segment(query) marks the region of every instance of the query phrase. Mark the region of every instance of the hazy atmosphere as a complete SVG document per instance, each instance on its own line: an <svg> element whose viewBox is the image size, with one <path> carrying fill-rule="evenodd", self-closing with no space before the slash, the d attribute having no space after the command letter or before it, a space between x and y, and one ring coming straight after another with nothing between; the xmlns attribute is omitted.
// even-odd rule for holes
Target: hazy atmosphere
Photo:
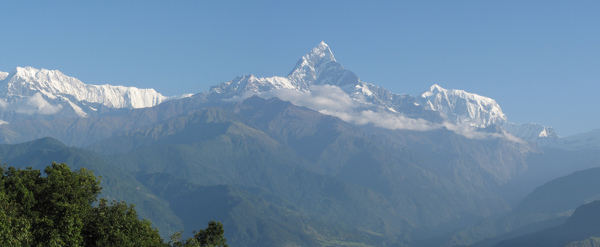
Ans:
<svg viewBox="0 0 600 247"><path fill-rule="evenodd" d="M0 246L42 246L271 247L309 246L402 247L505 247L520 246L575 247L600 246L600 108L598 102L600 75L600 1L295 1L7 1L0 5L0 162Z"/></svg>

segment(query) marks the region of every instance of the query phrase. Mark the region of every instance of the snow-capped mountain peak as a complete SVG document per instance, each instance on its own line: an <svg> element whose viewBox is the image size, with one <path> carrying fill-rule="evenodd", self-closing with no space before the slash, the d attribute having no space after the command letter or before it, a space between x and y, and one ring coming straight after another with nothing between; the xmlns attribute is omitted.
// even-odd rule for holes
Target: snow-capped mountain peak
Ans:
<svg viewBox="0 0 600 247"><path fill-rule="evenodd" d="M276 76L272 77L264 77L258 78L252 75L248 75L237 77L231 81L222 83L209 89L211 93L218 93L226 97L238 96L243 92L264 92L282 89L288 89L303 92L308 92L311 85L331 85L342 86L347 85L348 88L353 88L361 82L354 73L343 68L343 66L336 61L330 48L325 42L321 42L318 46L314 48L300 59L292 71L285 77Z"/></svg>
<svg viewBox="0 0 600 247"><path fill-rule="evenodd" d="M421 95L422 104L429 110L438 111L448 121L453 123L468 124L477 127L485 127L494 124L500 124L506 122L507 120L499 105L493 99L475 94L466 92L462 90L450 89L445 89L434 83L430 89Z"/></svg>
<svg viewBox="0 0 600 247"><path fill-rule="evenodd" d="M331 61L336 62L336 61L332 52L328 45L324 42L322 40L318 46L313 48L309 54L305 55L302 59L308 62L318 63Z"/></svg>
<svg viewBox="0 0 600 247"><path fill-rule="evenodd" d="M437 84L433 84L430 88L429 90L422 94L422 98L423 97L425 98L438 93L442 92L447 91L447 90L441 87Z"/></svg>
<svg viewBox="0 0 600 247"><path fill-rule="evenodd" d="M359 80L353 73L343 68L343 66L336 61L332 52L328 45L322 41L318 46L312 49L311 52L302 57L287 77L296 84L299 88L304 89L311 85L335 85L340 86L350 84L357 84Z"/></svg>
<svg viewBox="0 0 600 247"><path fill-rule="evenodd" d="M105 85L88 85L75 78L67 76L58 70L37 69L30 67L17 67L13 76L7 83L6 88L0 89L5 91L8 96L13 95L30 96L38 92L51 99L70 96L79 101L83 101L91 103L98 103L113 108L141 108L153 106L163 101L167 98L153 89L140 89L132 87Z"/></svg>
<svg viewBox="0 0 600 247"><path fill-rule="evenodd" d="M299 87L286 77L277 77L258 78L251 74L249 75L239 76L228 82L220 83L219 85L211 87L209 92L221 95L223 97L241 96L250 93L256 93L282 89L286 89L302 91L302 90L306 91L308 89Z"/></svg>
<svg viewBox="0 0 600 247"><path fill-rule="evenodd" d="M307 70L313 70L317 68L320 64L325 63L332 62L336 62L336 61L332 52L328 45L322 41L318 46L313 48L310 53L305 55L299 60L294 68L288 75L288 77L294 77L294 73L300 73Z"/></svg>
<svg viewBox="0 0 600 247"><path fill-rule="evenodd" d="M496 101L490 98L456 89L445 89L435 83L418 98L407 94L395 94L383 88L362 81L352 72L346 69L336 61L328 45L323 42L302 57L287 77L268 77L258 78L252 75L245 75L212 87L209 93L210 97L231 100L238 100L255 95L267 98L275 97L331 115L337 116L344 120L361 124L371 123L388 128L399 128L424 130L438 128L446 123L453 125L468 125L479 128L485 128L493 125L502 126L508 120ZM531 126L511 124L508 129L518 137L527 140L556 136L552 129L544 126Z"/></svg>
<svg viewBox="0 0 600 247"><path fill-rule="evenodd" d="M472 126L481 128L493 125L497 125L511 134L525 141L538 142L543 139L555 139L559 137L553 128L534 123L526 124L519 124L508 122L507 118L496 101L490 98L471 93L466 92L462 90L450 89L445 89L435 83L430 89L421 95L419 102L429 110L437 111L448 122L456 124L467 124Z"/></svg>
<svg viewBox="0 0 600 247"><path fill-rule="evenodd" d="M23 105L17 102L30 100L33 98L47 106L54 106L61 110L65 106L71 106L64 109L71 109L79 116L84 117L99 107L118 108L139 108L150 107L158 104L168 98L156 92L154 89L140 89L133 87L102 85L91 85L85 84L76 78L70 77L57 70L38 69L31 67L17 67L13 73L8 74L0 84L0 98L8 104L14 104L13 110L18 112L23 110L18 108ZM46 111L54 113L57 111ZM24 111L29 113L32 111Z"/></svg>

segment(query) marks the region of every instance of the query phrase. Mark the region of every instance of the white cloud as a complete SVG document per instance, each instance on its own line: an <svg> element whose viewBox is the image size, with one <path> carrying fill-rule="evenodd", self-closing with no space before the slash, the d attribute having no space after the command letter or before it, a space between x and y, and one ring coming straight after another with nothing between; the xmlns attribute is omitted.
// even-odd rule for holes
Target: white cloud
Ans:
<svg viewBox="0 0 600 247"><path fill-rule="evenodd" d="M445 122L443 126L452 131L456 133L464 136L470 139L481 139L479 140L488 139L505 139L509 141L525 144L526 142L519 138L505 131L499 133L495 132L486 132L480 131L481 129L472 126L467 124L454 124Z"/></svg>
<svg viewBox="0 0 600 247"><path fill-rule="evenodd" d="M501 133L493 133L483 132L479 129L466 124L454 124L450 123L436 124L423 119L417 119L409 118L400 113L393 112L380 106L376 106L368 102L362 97L352 98L339 87L330 85L321 85L323 86L311 85L309 91L299 91L291 89L282 89L266 92L247 92L242 96L229 99L231 101L241 101L253 95L257 95L263 98L269 98L276 97L285 101L289 101L295 105L307 107L323 114L334 116L339 118L344 121L359 125L373 124L374 126L387 129L396 129L420 131L427 131L445 127L447 129L471 139L493 139L502 138L511 141L523 143L523 141L505 132Z"/></svg>
<svg viewBox="0 0 600 247"><path fill-rule="evenodd" d="M32 96L24 98L15 102L9 103L0 99L0 107L6 110L29 115L38 114L48 115L53 114L61 110L63 106L59 104L55 106L51 104L44 99L40 93L37 93Z"/></svg>

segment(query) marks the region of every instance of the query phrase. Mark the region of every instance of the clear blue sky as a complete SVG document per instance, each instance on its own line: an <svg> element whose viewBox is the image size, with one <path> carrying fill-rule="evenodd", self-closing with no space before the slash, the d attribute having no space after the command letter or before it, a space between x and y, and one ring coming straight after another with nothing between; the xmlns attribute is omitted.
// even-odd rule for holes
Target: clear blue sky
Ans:
<svg viewBox="0 0 600 247"><path fill-rule="evenodd" d="M552 126L563 136L587 131L600 127L600 1L298 1L10 1L2 1L0 19L0 71L11 71L17 66L57 69L88 84L110 84L152 88L166 95L203 92L213 85L249 73L259 76L287 75L298 59L321 41L329 44L337 60L365 81L382 86L396 93L420 94L435 82L443 87L461 89L496 99L510 120L517 123L534 122Z"/></svg>

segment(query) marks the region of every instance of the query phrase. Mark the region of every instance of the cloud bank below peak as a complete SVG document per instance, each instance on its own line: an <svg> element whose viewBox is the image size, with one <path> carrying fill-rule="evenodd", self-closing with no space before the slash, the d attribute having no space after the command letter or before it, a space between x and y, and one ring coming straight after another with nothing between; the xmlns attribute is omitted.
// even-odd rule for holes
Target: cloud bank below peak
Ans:
<svg viewBox="0 0 600 247"><path fill-rule="evenodd" d="M61 104L53 105L47 101L42 97L41 93L36 93L32 96L24 97L19 100L12 102L8 102L0 99L0 109L8 111L12 111L23 114L32 115L38 114L45 115L49 115L54 114L61 110L63 107Z"/></svg>
<svg viewBox="0 0 600 247"><path fill-rule="evenodd" d="M292 89L278 89L269 91L257 92L246 92L240 96L234 96L227 101L241 101L254 95L267 99L276 97L282 100L288 101L295 105L306 107L323 114L337 117L346 122L358 125L372 125L376 127L393 130L428 131L440 129L447 129L465 137L471 139L503 139L514 142L525 143L524 141L504 131L496 132L486 132L479 128L466 124L456 124L448 122L438 123L434 123L421 118L409 118L403 114L369 102L364 95L356 95L350 96L340 87L332 85L310 85L308 91L300 91Z"/></svg>

